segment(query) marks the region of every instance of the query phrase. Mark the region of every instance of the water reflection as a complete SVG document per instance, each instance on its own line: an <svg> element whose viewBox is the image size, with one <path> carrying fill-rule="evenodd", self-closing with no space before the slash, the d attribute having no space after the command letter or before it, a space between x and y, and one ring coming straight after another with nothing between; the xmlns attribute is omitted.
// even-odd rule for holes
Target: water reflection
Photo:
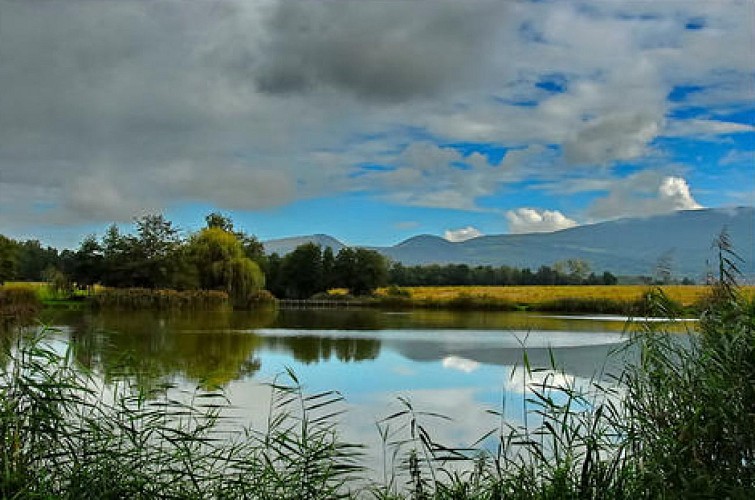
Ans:
<svg viewBox="0 0 755 500"><path fill-rule="evenodd" d="M106 381L124 377L132 378L143 388L153 388L167 382L187 380L202 388L221 387L236 379L251 375L259 370L261 362L255 354L260 345L260 339L239 329L268 323L270 319L262 316L256 318L242 317L229 313L216 313L202 316L141 312L143 313L82 315L68 325L71 348L75 359L84 366L102 374Z"/></svg>
<svg viewBox="0 0 755 500"><path fill-rule="evenodd" d="M279 312L272 308L251 313L225 312L172 314L155 312L140 312L64 313L54 319L57 324L65 327L74 357L83 366L102 374L107 382L126 377L134 379L143 388L153 388L173 381L187 381L202 388L225 387L231 381L250 377L260 370L262 361L260 351L286 353L294 360L305 363L325 362L333 359L342 362L351 362L376 359L380 351L380 341L373 339L336 339L315 336L261 337L253 333L257 330L280 322ZM373 315L357 313L338 318L332 315L320 322L316 321L309 324L310 328L323 325L372 324L364 322ZM299 324L305 318L296 315L281 320L288 324Z"/></svg>
<svg viewBox="0 0 755 500"><path fill-rule="evenodd" d="M267 336L262 338L264 347L273 351L281 351L290 353L295 360L308 364L329 361L333 358L341 362L354 362L377 359L381 344L379 340L368 338L334 338L318 336L283 336L279 337Z"/></svg>
<svg viewBox="0 0 755 500"><path fill-rule="evenodd" d="M374 370L383 375L386 353L390 352L404 361L402 370L412 372L419 363L437 362L440 369L465 374L479 371L481 366L514 366L522 363L522 345L527 345L530 364L549 366L553 347L559 366L576 376L588 378L598 373L619 371L624 361L607 355L623 342L623 324L615 321L586 320L568 317L548 317L517 313L484 312L468 313L423 310L404 313L387 313L375 310L281 311L271 309L252 312L229 312L170 314L149 312L131 313L69 313L58 315L52 322L66 327L75 359L84 366L102 374L108 380L126 376L136 380L145 387L153 387L164 382L185 382L204 387L226 387L231 381L250 379L263 371L267 374L280 370L284 364L325 365L336 363L376 362ZM313 376L315 380L328 371L321 365ZM261 370L266 363L271 370Z"/></svg>
<svg viewBox="0 0 755 500"><path fill-rule="evenodd" d="M524 411L532 397L527 384L546 380L577 386L621 370L626 352L617 357L608 354L624 346L623 323L615 321L589 320L571 317L547 317L521 313L425 311L389 313L374 310L286 311L266 310L253 313L228 312L192 314L124 313L64 313L49 321L64 328L57 339L69 344L75 359L108 382L125 376L146 388L160 387L164 382L173 382L182 389L222 387L233 408L228 410L232 420L258 428L264 426L269 412L270 387L263 385L291 367L308 393L336 390L346 397L347 413L339 417L338 427L345 439L368 445L369 463L380 464L381 440L374 423L402 408L398 396L409 399L416 409L447 415L450 419L430 422L434 439L450 446L468 446L502 422L486 410L497 409L512 426L522 421ZM564 372L535 371L535 380L523 367L523 346L527 346L529 364L533 367L549 367L553 357Z"/></svg>

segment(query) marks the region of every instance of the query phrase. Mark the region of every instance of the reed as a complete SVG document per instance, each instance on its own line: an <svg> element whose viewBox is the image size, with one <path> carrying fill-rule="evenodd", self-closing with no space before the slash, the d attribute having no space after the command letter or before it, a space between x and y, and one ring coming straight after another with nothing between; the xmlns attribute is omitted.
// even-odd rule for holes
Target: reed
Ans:
<svg viewBox="0 0 755 500"><path fill-rule="evenodd" d="M7 285L5 286L0 286L0 321L4 323L12 323L28 321L38 313L42 305L36 290L32 286L14 285Z"/></svg>
<svg viewBox="0 0 755 500"><path fill-rule="evenodd" d="M531 366L525 351L518 370L524 370L523 389L528 394L524 424L512 425L504 418L505 402L494 413L502 423L469 448L457 448L438 443L432 437L433 420L443 416L417 410L406 400L403 408L380 423L386 453L396 464L381 484L374 485L373 496L380 499L408 498L441 499L561 499L752 498L755 491L755 368L755 303L725 292L716 297L703 317L700 334L685 342L677 335L656 330L652 323L637 323L626 351L639 353L638 361L630 364L610 385L596 381L579 386L559 370L555 359L546 367ZM676 305L658 291L649 300L657 315L671 316ZM493 450L478 445L492 437L497 444Z"/></svg>
<svg viewBox="0 0 755 500"><path fill-rule="evenodd" d="M127 288L102 288L89 299L94 307L128 310L201 310L205 311L225 309L231 306L227 292L212 290L192 290L182 291L159 289Z"/></svg>
<svg viewBox="0 0 755 500"><path fill-rule="evenodd" d="M638 354L611 383L577 384L563 374L552 356L548 367L531 366L525 350L518 370L523 370L524 422L515 424L506 420L506 400L492 412L501 422L469 447L451 447L433 439L433 423L447 417L415 407L408 399L401 400L403 408L377 423L387 464L383 481L371 481L365 476L360 445L341 441L336 421L343 410L341 395L332 391L308 395L292 371L273 383L269 417L263 429L243 428L236 439L229 439L223 410L228 404L221 392L196 392L177 397L175 388L167 387L146 394L127 380L106 388L75 364L70 353L61 354L45 343L45 331L19 341L5 353L8 360L0 374L0 496L6 498L250 498L503 499L557 499L752 498L755 491L755 324L755 304L744 296L726 271L708 293L698 332L685 338L656 329L653 323L636 323L625 355ZM654 315L673 316L678 305L658 289L644 299Z"/></svg>
<svg viewBox="0 0 755 500"><path fill-rule="evenodd" d="M273 383L270 418L265 429L241 428L238 439L229 439L221 410L229 405L220 392L179 393L168 385L147 393L126 380L107 388L75 365L71 354L58 354L46 341L45 331L21 338L7 354L10 359L0 377L0 498L187 498L296 498L329 499L348 495L346 484L359 470L359 447L340 441L334 422L341 399L337 393L305 394L292 373L289 384Z"/></svg>

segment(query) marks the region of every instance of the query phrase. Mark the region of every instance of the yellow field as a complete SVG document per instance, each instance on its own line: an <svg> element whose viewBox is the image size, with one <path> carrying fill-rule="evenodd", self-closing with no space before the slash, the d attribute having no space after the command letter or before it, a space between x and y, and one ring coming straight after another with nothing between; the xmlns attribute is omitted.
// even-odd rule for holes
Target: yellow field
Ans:
<svg viewBox="0 0 755 500"><path fill-rule="evenodd" d="M412 299L425 300L448 300L463 295L505 300L520 304L536 304L559 299L610 299L620 301L631 301L640 298L652 288L644 285L630 285L596 286L579 285L577 286L450 286L428 287L404 287L410 292ZM709 292L709 288L703 285L693 286L672 285L662 287L667 296L685 306L692 305ZM741 288L747 297L755 298L755 287L750 286Z"/></svg>

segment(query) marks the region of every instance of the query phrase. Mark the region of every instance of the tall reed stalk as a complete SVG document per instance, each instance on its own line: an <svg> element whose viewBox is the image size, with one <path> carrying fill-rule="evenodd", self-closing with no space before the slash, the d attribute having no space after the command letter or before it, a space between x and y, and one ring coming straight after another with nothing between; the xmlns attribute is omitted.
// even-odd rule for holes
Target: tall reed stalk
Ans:
<svg viewBox="0 0 755 500"><path fill-rule="evenodd" d="M220 392L182 393L169 385L147 393L128 380L105 387L74 363L69 351L61 355L46 340L46 330L21 338L8 353L9 360L0 375L0 498L69 498L73 499L134 498L290 498L329 499L349 495L346 482L361 470L358 464L359 447L340 441L334 422L341 396L331 392L306 396L292 373L292 384L275 384L272 389L272 412L266 429L243 428L232 439L222 410L229 405Z"/></svg>

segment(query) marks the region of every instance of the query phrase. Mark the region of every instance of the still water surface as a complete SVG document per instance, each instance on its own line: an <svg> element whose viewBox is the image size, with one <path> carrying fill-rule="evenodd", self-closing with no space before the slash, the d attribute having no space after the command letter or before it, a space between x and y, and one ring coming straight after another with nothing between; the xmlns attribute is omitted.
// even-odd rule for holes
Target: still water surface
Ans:
<svg viewBox="0 0 755 500"><path fill-rule="evenodd" d="M374 423L401 408L398 397L409 399L416 408L449 416L451 421L431 423L435 439L448 445L466 446L501 423L486 410L501 410L511 422L521 421L527 390L522 363L524 345L532 366L549 366L551 351L563 371L558 380L578 385L596 377L607 380L610 373L619 373L628 352L608 355L622 347L627 339L623 318L552 317L523 313L422 311L390 313L373 310L281 311L270 310L251 313L238 312L179 314L137 313L60 313L51 321L59 326L58 341L71 347L76 360L107 380L128 376L144 387L155 387L167 382L187 389L223 388L241 425L261 426L267 414L270 395L269 383L290 367L310 393L336 389L344 396L346 413L339 420L344 438L380 448L380 438Z"/></svg>

